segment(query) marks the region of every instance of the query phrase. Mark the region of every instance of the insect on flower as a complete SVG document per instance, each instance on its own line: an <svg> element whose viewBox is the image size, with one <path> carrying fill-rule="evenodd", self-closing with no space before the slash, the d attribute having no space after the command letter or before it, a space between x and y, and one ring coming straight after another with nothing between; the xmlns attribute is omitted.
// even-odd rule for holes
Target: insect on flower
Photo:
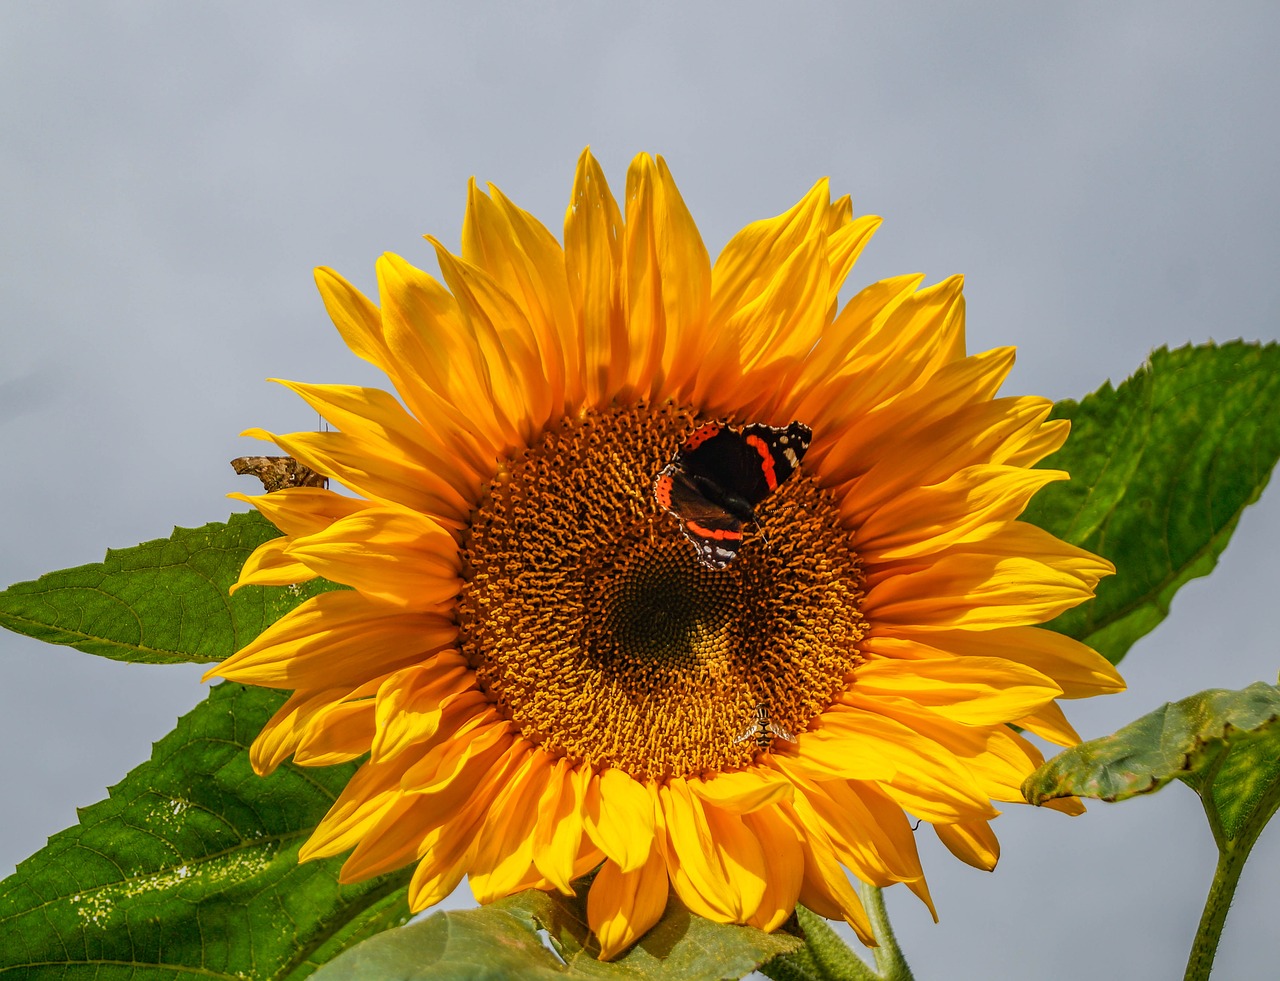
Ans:
<svg viewBox="0 0 1280 981"><path fill-rule="evenodd" d="M679 519L684 534L697 550L698 559L707 568L722 570L736 555L743 539L743 527L748 524L760 525L754 509L791 476L798 466L813 437L809 427L796 421L784 428L755 423L739 428L707 422L693 432L669 464L660 471L655 482L654 496L659 506Z"/></svg>
<svg viewBox="0 0 1280 981"><path fill-rule="evenodd" d="M628 169L625 195L615 198L597 161L584 151L571 189L562 240L496 189L469 184L460 254L432 239L440 278L391 253L378 259L374 299L328 268L315 277L332 320L357 355L388 374L390 389L283 381L339 431L282 433L247 430L337 486L286 486L246 500L281 530L246 559L236 587L284 588L321 579L347 588L317 591L207 674L292 693L249 750L254 771L267 775L292 756L308 766L343 762L359 767L299 854L301 860L346 856L341 881L358 882L416 861L407 907L418 913L445 899L464 879L482 904L533 888L570 893L588 872L586 915L604 961L620 957L661 919L669 893L706 919L777 931L798 904L849 924L869 946L876 937L849 876L882 886L898 881L931 902L904 808L933 825L947 848L973 867L992 868L999 848L988 823L1039 763L1041 753L1009 724L1066 744L1075 737L1054 702L1124 687L1110 662L1074 639L1037 626L1089 598L1111 564L1016 518L1038 488L1067 474L1035 467L1068 436L1047 398L993 398L1013 363L1012 347L967 355L961 277L925 287L919 275L887 278L839 302L847 276L879 222L820 180L786 214L747 223L713 261L664 161L640 154ZM842 757L884 763L845 773ZM815 733L794 745L780 725ZM967 707L982 692L980 718Z"/></svg>
<svg viewBox="0 0 1280 981"><path fill-rule="evenodd" d="M797 742L794 735L770 720L768 702L761 702L756 707L750 724L735 740L735 744L741 743L752 738L763 752L769 750L775 738L793 743Z"/></svg>

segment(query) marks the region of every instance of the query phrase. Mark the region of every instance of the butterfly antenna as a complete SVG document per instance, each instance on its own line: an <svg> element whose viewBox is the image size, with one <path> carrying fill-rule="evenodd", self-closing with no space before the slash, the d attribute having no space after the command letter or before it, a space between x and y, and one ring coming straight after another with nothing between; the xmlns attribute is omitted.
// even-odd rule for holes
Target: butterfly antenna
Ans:
<svg viewBox="0 0 1280 981"><path fill-rule="evenodd" d="M320 412L317 412L318 426L318 431L329 433L329 426L327 421ZM328 477L324 477L323 480L323 487L327 490L330 486L330 481Z"/></svg>
<svg viewBox="0 0 1280 981"><path fill-rule="evenodd" d="M751 513L751 519L756 531L759 535L764 543L764 547L768 548L770 544L767 533L754 510Z"/></svg>

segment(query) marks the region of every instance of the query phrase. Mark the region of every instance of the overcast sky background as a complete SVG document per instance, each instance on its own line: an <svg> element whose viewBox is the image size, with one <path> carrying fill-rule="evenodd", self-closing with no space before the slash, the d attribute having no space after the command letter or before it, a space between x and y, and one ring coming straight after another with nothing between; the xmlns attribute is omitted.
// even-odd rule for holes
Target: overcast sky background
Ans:
<svg viewBox="0 0 1280 981"><path fill-rule="evenodd" d="M457 245L468 176L492 181L559 234L577 153L590 143L619 194L635 151L664 154L713 254L742 223L785 210L821 175L885 223L851 276L852 285L919 270L931 281L965 273L971 351L1016 342L1020 359L1006 391L1072 398L1129 375L1155 345L1280 336L1280 128L1277 117L1280 4L919 5L823 4L440 4L56 3L8 5L0 31L0 303L4 311L0 357L0 585L29 579L241 510L223 494L254 489L226 463L264 446L236 435L251 425L282 432L315 427L315 413L265 377L377 385L382 379L342 346L312 286L311 267L330 264L368 290L382 250L434 268L425 232ZM923 831L920 846L942 922L936 926L909 893L890 892L890 912L919 979L1180 977L1213 867L1215 851L1195 795L1178 786L1126 805L1093 805L1082 819L1013 807L997 822L1005 857L991 876L960 865ZM0 634L0 877L103 795L206 693L196 668L127 665ZM1067 708L1085 736L1103 735L1171 698L1277 676L1273 617L1280 574L1280 497L1274 487L1245 515L1217 573L1182 590L1166 623L1123 662L1129 693ZM1280 956L1280 832L1270 828L1255 851L1227 926L1217 978L1273 979Z"/></svg>

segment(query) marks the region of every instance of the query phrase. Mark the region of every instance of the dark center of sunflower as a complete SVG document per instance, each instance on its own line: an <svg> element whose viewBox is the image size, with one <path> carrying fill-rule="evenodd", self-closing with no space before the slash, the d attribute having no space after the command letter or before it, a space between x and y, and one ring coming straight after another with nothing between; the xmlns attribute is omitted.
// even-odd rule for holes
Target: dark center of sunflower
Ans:
<svg viewBox="0 0 1280 981"><path fill-rule="evenodd" d="M827 706L859 659L855 649L866 628L860 609L863 573L838 524L834 499L801 470L756 509L767 539L750 526L738 556L720 572L703 566L674 518L653 501L654 479L699 421L688 408L639 404L565 419L496 476L463 545L465 586L460 607L460 643L486 691L526 737L554 752L597 767L616 766L643 780L718 771L747 765L758 751L758 705L767 705L767 720L786 732L799 733Z"/></svg>

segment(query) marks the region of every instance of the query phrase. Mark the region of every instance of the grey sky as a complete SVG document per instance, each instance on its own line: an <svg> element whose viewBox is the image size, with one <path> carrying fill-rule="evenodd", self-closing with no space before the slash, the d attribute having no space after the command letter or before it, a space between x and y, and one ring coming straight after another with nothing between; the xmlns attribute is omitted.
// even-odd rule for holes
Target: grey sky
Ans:
<svg viewBox="0 0 1280 981"><path fill-rule="evenodd" d="M0 35L0 293L5 311L0 360L0 449L9 466L0 494L0 586L228 515L227 491L252 489L226 463L263 446L235 435L254 424L280 432L314 427L315 415L266 376L367 385L383 381L343 348L315 293L310 268L326 263L367 288L382 250L432 266L423 232L457 243L468 176L491 181L559 232L577 152L590 143L619 191L630 156L641 149L665 155L713 254L742 223L782 211L821 176L886 222L850 278L856 286L893 273L966 274L970 350L1016 342L1021 351L1008 391L1072 397L1129 374L1155 344L1278 336L1280 8L1271 3L870 6L847 4L488 4L168 4L13 4ZM909 894L889 896L906 953L921 978L1178 977L1213 866L1213 846L1194 795L1178 786L1145 801L1093 808L1079 819L1014 807L997 824L1005 854L993 876L962 867L922 832L923 857L942 922L936 927ZM0 876L105 794L204 693L194 669L127 666L0 634L0 735L7 792L0 800ZM1171 697L1276 678L1277 656L1270 620L1280 573L1280 499L1274 489L1244 519L1217 575L1183 590L1168 621L1123 663L1131 691L1070 712L1083 734L1102 735ZM1248 980L1276 975L1280 840L1273 829L1260 842L1229 921L1217 977Z"/></svg>

